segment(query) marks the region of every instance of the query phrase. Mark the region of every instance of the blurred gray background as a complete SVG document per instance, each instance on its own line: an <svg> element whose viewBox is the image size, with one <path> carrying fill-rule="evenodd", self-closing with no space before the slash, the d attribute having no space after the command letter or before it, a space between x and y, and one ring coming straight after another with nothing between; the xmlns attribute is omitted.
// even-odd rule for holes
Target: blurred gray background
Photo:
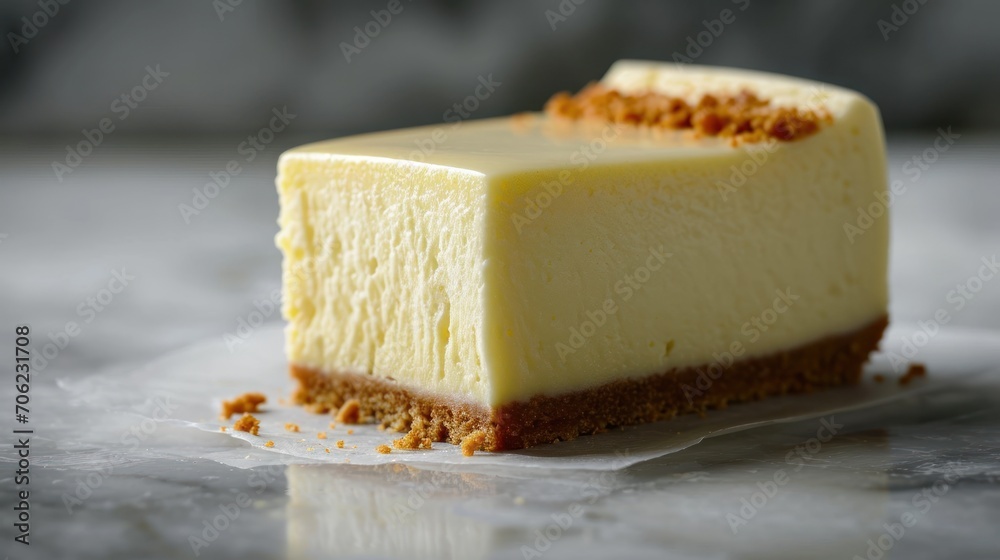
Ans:
<svg viewBox="0 0 1000 560"><path fill-rule="evenodd" d="M276 105L287 105L299 116L296 131L318 137L437 122L445 109L473 91L478 76L490 74L504 85L476 112L476 118L539 108L554 91L577 88L598 77L619 58L673 59L676 52L688 57L689 42L728 9L732 19L692 60L696 63L737 66L791 74L831 82L862 91L880 104L890 130L934 129L945 122L969 131L1000 127L1000 35L1000 3L990 0L712 0L708 1L506 0L399 0L400 10L348 61L340 44L355 42L356 26L363 30L375 11L387 10L389 0L360 2L303 0L5 0L0 5L0 29L6 37L0 55L0 134L58 134L95 126L115 98L139 84L147 65L158 65L171 75L118 128L129 133L219 134L255 126ZM24 18L44 23L32 39ZM55 16L35 15L49 4L59 7Z"/></svg>

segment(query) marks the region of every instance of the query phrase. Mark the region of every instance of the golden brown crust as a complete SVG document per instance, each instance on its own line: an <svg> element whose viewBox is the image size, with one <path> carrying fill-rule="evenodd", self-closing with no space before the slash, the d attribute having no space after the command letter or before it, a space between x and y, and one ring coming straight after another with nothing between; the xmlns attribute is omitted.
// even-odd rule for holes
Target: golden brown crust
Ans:
<svg viewBox="0 0 1000 560"><path fill-rule="evenodd" d="M756 400L771 395L805 392L857 382L869 353L876 348L888 321L884 316L852 333L828 337L793 350L736 362L712 379L703 368L687 368L641 378L616 381L599 387L558 396L537 396L529 400L510 403L491 409L474 403L462 403L413 393L390 380L355 374L328 374L294 365L290 366L291 375L300 383L294 398L298 403L328 410L337 409L350 400L357 400L360 415L372 418L398 431L410 431L412 436L461 445L464 439L478 431L484 434L481 448L490 451L513 450L599 432L612 427L666 420L680 414L723 408L732 403Z"/></svg>
<svg viewBox="0 0 1000 560"><path fill-rule="evenodd" d="M340 408L336 415L336 422L346 424L355 424L359 422L360 416L360 403L356 400L351 399L345 402Z"/></svg>
<svg viewBox="0 0 1000 560"><path fill-rule="evenodd" d="M693 131L697 136L715 136L730 139L733 145L769 140L792 141L804 138L817 132L822 124L833 120L827 109L802 109L794 107L772 106L769 100L762 99L749 90L744 90L735 95L704 95L693 105L684 99L650 91L636 94L623 93L599 83L591 83L575 95L565 92L556 93L545 105L545 112L550 115L574 120L585 119L618 124L646 125L650 127Z"/></svg>

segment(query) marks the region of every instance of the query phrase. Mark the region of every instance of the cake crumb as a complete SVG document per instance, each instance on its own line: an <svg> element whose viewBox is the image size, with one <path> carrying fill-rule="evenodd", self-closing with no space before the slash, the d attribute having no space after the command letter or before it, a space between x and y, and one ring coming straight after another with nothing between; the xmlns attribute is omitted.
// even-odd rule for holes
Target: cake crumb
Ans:
<svg viewBox="0 0 1000 560"><path fill-rule="evenodd" d="M354 434L354 430L352 429L348 429L346 433L349 435L353 435Z"/></svg>
<svg viewBox="0 0 1000 560"><path fill-rule="evenodd" d="M422 437L424 430L415 424L407 434L401 438L393 441L393 447L397 449L405 450L432 449L432 442L430 438Z"/></svg>
<svg viewBox="0 0 1000 560"><path fill-rule="evenodd" d="M357 445L354 445L350 448L353 449L357 449Z"/></svg>
<svg viewBox="0 0 1000 560"><path fill-rule="evenodd" d="M883 383L885 380L885 376L881 374L875 374L873 377L874 382L877 383Z"/></svg>
<svg viewBox="0 0 1000 560"><path fill-rule="evenodd" d="M336 423L331 421L330 423L329 421L329 428L331 429L335 429L336 427Z"/></svg>
<svg viewBox="0 0 1000 560"><path fill-rule="evenodd" d="M275 445L274 441L270 440L269 440L263 445L267 448L273 448Z"/></svg>
<svg viewBox="0 0 1000 560"><path fill-rule="evenodd" d="M390 446L383 444L378 446L375 449L378 453L383 454L390 454L392 450Z"/></svg>
<svg viewBox="0 0 1000 560"><path fill-rule="evenodd" d="M250 414L245 412L242 417L234 423L233 429L239 431L247 432L253 435L258 435L260 425L260 421Z"/></svg>
<svg viewBox="0 0 1000 560"><path fill-rule="evenodd" d="M467 457L473 456L475 452L481 449L486 439L486 433L480 430L476 430L461 440L461 450L463 455Z"/></svg>
<svg viewBox="0 0 1000 560"><path fill-rule="evenodd" d="M331 452L329 448L324 448L324 451L329 454Z"/></svg>
<svg viewBox="0 0 1000 560"><path fill-rule="evenodd" d="M220 426L219 430L221 431L219 432L225 432L227 431L227 427L225 426Z"/></svg>
<svg viewBox="0 0 1000 560"><path fill-rule="evenodd" d="M317 433L317 439L327 439L327 433L324 431L322 431Z"/></svg>
<svg viewBox="0 0 1000 560"><path fill-rule="evenodd" d="M917 379L925 378L927 375L926 365L918 363L912 363L909 367L905 374L899 379L899 386L905 386Z"/></svg>
<svg viewBox="0 0 1000 560"><path fill-rule="evenodd" d="M315 450L314 449L313 447L307 447L306 450L307 452L311 452Z"/></svg>
<svg viewBox="0 0 1000 560"><path fill-rule="evenodd" d="M259 405L266 403L267 398L264 394L257 392L247 392L231 400L222 402L221 418L227 420L234 414L259 412Z"/></svg>
<svg viewBox="0 0 1000 560"><path fill-rule="evenodd" d="M341 449L343 449L345 445L344 440L339 440L336 442L336 446Z"/></svg>
<svg viewBox="0 0 1000 560"><path fill-rule="evenodd" d="M296 433L300 432L300 428L297 424L293 423L286 423L285 426L285 430L290 432L294 432Z"/></svg>
<svg viewBox="0 0 1000 560"><path fill-rule="evenodd" d="M344 403L339 410L336 416L336 420L338 423L351 424L357 424L360 418L360 405L359 401L355 399L351 399Z"/></svg>

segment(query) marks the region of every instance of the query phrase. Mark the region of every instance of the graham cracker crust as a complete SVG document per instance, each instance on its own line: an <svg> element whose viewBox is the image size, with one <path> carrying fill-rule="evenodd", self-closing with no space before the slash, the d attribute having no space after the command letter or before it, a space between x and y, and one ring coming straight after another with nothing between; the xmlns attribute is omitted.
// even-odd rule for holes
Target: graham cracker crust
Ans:
<svg viewBox="0 0 1000 560"><path fill-rule="evenodd" d="M477 432L485 434L482 449L489 451L514 450L600 432L615 427L667 420L679 414L725 408L728 404L756 400L772 395L808 392L857 382L869 354L876 348L888 321L885 315L852 333L828 337L792 350L735 362L713 378L707 375L705 367L677 369L641 378L615 381L596 388L555 396L539 396L493 408L415 393L388 379L356 374L326 373L292 364L289 371L299 385L293 396L295 402L318 412L336 410L348 400L359 402L361 419L375 421L400 432L409 431L413 436L460 445L464 438Z"/></svg>

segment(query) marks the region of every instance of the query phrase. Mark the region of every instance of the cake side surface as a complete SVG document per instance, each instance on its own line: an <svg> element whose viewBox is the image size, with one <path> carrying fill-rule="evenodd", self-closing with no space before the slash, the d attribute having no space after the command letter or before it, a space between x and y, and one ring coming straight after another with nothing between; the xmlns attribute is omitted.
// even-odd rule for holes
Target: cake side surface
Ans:
<svg viewBox="0 0 1000 560"><path fill-rule="evenodd" d="M702 364L737 343L749 358L794 348L829 335L851 332L887 313L888 218L883 215L857 236L846 233L844 227L855 222L858 210L877 203L887 188L884 145L877 110L859 97L834 122L802 141L740 146L694 158L669 158L624 164L603 158L617 149L615 136L608 136L606 149L580 165L489 177L485 278L489 298L484 301L484 354L488 368L497 368L488 403L495 405L528 399L539 393L558 392Z"/></svg>
<svg viewBox="0 0 1000 560"><path fill-rule="evenodd" d="M283 314L286 320L286 353L290 362L299 366L402 379L441 394L449 393L478 402L489 391L477 340L481 337L481 245L483 185L481 175L444 167L411 165L392 160L315 157L308 153L289 153L281 157L277 182L281 206L277 243L283 254Z"/></svg>
<svg viewBox="0 0 1000 560"><path fill-rule="evenodd" d="M350 399L359 401L363 418L402 432L414 430L419 437L456 444L475 432L486 433L484 448L489 451L513 450L556 441L564 441L618 427L667 420L680 414L697 413L770 396L809 392L857 382L869 353L875 350L888 321L884 315L852 332L826 337L797 348L760 357L681 368L641 378L620 379L597 387L555 395L543 395L494 407L459 401L448 395L436 395L392 381L354 373L325 372L292 364L289 371L298 384L294 401L321 410L335 410Z"/></svg>

